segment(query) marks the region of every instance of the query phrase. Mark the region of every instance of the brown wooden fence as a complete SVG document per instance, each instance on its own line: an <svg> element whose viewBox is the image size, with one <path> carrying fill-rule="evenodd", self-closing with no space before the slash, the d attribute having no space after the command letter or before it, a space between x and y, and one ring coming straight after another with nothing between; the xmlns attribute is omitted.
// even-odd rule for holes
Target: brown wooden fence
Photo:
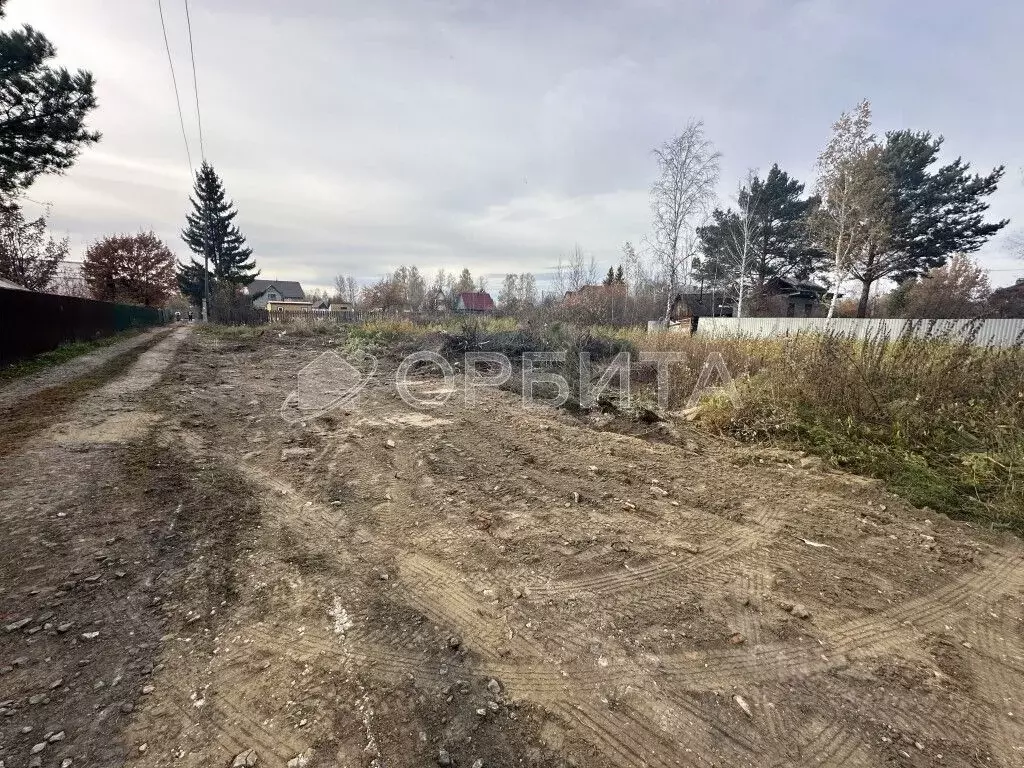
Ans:
<svg viewBox="0 0 1024 768"><path fill-rule="evenodd" d="M168 322L168 312L157 308L118 304L88 299L22 290L0 288L0 366L54 349L67 342L92 340L133 328L144 328Z"/></svg>

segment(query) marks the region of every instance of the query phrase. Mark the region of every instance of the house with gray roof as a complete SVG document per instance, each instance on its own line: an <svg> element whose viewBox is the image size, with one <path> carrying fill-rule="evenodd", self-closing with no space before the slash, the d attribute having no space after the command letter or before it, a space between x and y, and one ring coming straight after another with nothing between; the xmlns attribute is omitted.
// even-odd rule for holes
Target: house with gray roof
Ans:
<svg viewBox="0 0 1024 768"><path fill-rule="evenodd" d="M299 282L295 281L270 280L265 279L255 279L243 291L252 298L254 307L266 308L268 301L305 301L304 292Z"/></svg>

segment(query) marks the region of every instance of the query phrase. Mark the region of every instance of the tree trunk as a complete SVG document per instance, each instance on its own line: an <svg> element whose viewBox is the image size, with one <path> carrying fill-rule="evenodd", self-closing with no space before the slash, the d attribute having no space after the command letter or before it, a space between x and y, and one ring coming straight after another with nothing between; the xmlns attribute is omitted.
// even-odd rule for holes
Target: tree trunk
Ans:
<svg viewBox="0 0 1024 768"><path fill-rule="evenodd" d="M873 268L875 256L875 248L873 243L868 245L864 267L859 278L862 283L862 290L857 313L857 318L866 318L867 316L871 287L878 278L878 275L873 275Z"/></svg>
<svg viewBox="0 0 1024 768"><path fill-rule="evenodd" d="M839 294L839 287L842 279L838 265L833 273L832 286L832 295L828 312L826 317L829 319L833 318L838 304Z"/></svg>
<svg viewBox="0 0 1024 768"><path fill-rule="evenodd" d="M873 280L864 279L862 282L862 289L857 312L857 318L866 318L867 316L871 285L873 284Z"/></svg>
<svg viewBox="0 0 1024 768"><path fill-rule="evenodd" d="M826 317L830 319L834 317L837 308L839 297L839 288L844 275L841 244L843 231L844 230L840 229L840 234L836 244L836 252L834 258L834 262L832 282L832 296L829 309Z"/></svg>

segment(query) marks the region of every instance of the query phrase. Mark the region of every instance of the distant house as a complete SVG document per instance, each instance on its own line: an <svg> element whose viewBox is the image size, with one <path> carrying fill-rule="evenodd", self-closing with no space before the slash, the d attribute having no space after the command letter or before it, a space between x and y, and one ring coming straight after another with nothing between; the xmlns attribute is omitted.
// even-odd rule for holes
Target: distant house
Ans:
<svg viewBox="0 0 1024 768"><path fill-rule="evenodd" d="M675 323L683 324L688 322L692 331L696 330L697 322L700 317L733 317L733 307L731 301L726 295L718 293L684 292L678 294L673 301L670 313L670 320Z"/></svg>
<svg viewBox="0 0 1024 768"><path fill-rule="evenodd" d="M572 304L583 304L595 301L604 301L624 297L627 291L626 286L618 283L608 285L603 284L595 285L583 285L576 291L566 291L562 299L567 303Z"/></svg>
<svg viewBox="0 0 1024 768"><path fill-rule="evenodd" d="M821 316L826 303L831 300L831 294L827 288L805 280L783 277L775 277L766 281L762 290L758 291L755 287L748 287L743 306L743 316L794 317L806 317ZM730 295L694 291L692 288L677 295L672 308L671 319L680 322L688 318L711 317L732 317L734 313L734 302Z"/></svg>
<svg viewBox="0 0 1024 768"><path fill-rule="evenodd" d="M322 299L312 303L312 309L322 312L350 312L354 311L354 306L351 302L343 301L332 301L329 299Z"/></svg>
<svg viewBox="0 0 1024 768"><path fill-rule="evenodd" d="M285 281L256 279L245 288L244 292L252 298L254 307L267 308L268 302L289 302L296 301L301 302L305 300L305 295L300 283L293 281Z"/></svg>
<svg viewBox="0 0 1024 768"><path fill-rule="evenodd" d="M312 302L304 301L286 300L280 301L267 301L265 307L271 314L310 312L313 308Z"/></svg>
<svg viewBox="0 0 1024 768"><path fill-rule="evenodd" d="M464 313L486 313L494 311L495 305L489 293L485 292L464 292L459 294L456 306L456 311Z"/></svg>
<svg viewBox="0 0 1024 768"><path fill-rule="evenodd" d="M770 279L765 285L764 296L764 313L774 316L799 317L810 317L820 314L821 306L832 297L827 288L808 281L782 277Z"/></svg>
<svg viewBox="0 0 1024 768"><path fill-rule="evenodd" d="M989 303L996 317L1003 318L1024 318L1024 278L1018 278L1015 284L992 291L989 298Z"/></svg>

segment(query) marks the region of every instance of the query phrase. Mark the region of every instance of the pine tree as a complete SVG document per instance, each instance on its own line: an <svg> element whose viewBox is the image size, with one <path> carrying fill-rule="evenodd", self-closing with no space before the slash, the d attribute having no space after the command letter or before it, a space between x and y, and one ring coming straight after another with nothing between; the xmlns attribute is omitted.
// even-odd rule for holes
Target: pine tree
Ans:
<svg viewBox="0 0 1024 768"><path fill-rule="evenodd" d="M190 200L194 210L187 215L187 226L182 233L183 240L194 253L209 265L205 270L203 261L194 258L187 264L179 264L178 281L182 292L198 303L204 294L204 276L208 274L211 294L215 283L228 284L232 289L249 285L259 274L255 267L251 249L246 246L246 241L233 221L237 214L233 203L228 200L221 180L211 165L205 161L195 177L194 196Z"/></svg>
<svg viewBox="0 0 1024 768"><path fill-rule="evenodd" d="M988 239L1008 224L1008 220L986 222L985 213L989 206L986 198L995 192L1005 169L1001 165L984 176L970 173L970 164L959 158L948 165L929 170L937 160L943 139L924 132L900 131L888 132L877 163L885 200L876 215L880 219L873 228L874 233L852 264L851 273L862 285L857 317L866 317L871 286L885 277L901 282L926 275L930 270L944 265L952 253L975 253Z"/></svg>
<svg viewBox="0 0 1024 768"><path fill-rule="evenodd" d="M47 62L55 57L56 49L42 33L27 26L19 30L0 32L0 174L0 194L8 195L28 187L38 175L48 173L59 173L71 167L83 146L99 141L100 134L85 129L85 118L97 105L92 74L81 70L73 74L66 69L47 66ZM0 19L4 16L5 0L0 0Z"/></svg>
<svg viewBox="0 0 1024 768"><path fill-rule="evenodd" d="M753 260L751 267L755 296L762 297L767 280L776 277L792 277L806 279L823 265L825 254L812 246L808 218L819 203L818 197L800 198L806 186L774 164L763 182L755 176L747 193L758 203L751 209L756 223L757 235L753 244ZM742 211L746 209L742 191L739 202Z"/></svg>

